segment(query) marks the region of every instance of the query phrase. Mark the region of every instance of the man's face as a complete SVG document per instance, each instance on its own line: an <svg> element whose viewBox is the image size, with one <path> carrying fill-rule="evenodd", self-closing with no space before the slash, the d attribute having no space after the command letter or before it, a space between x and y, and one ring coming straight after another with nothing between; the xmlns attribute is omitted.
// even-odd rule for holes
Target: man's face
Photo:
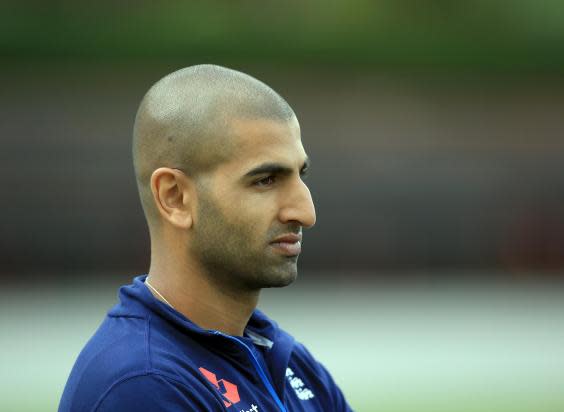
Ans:
<svg viewBox="0 0 564 412"><path fill-rule="evenodd" d="M198 212L194 220L192 248L193 253L214 280L229 284L233 287L254 290L266 287L277 287L289 285L297 277L297 262L301 247L302 227L312 227L316 218L311 195L302 178L307 166L307 157L301 142L299 124L295 118L287 122L262 119L237 119L232 121L234 152L230 160L218 166L201 184L198 191Z"/></svg>

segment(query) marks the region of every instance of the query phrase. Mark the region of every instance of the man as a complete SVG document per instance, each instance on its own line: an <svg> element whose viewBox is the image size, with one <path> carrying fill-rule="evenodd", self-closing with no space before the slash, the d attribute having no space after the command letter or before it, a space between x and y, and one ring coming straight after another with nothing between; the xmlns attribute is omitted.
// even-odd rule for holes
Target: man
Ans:
<svg viewBox="0 0 564 412"><path fill-rule="evenodd" d="M148 275L135 278L134 284L120 288L120 303L114 307L79 356L68 380L59 408L59 412L176 411L219 411L242 412L302 411L351 411L342 394L327 371L303 347L256 308L261 288L285 286L296 280L303 228L313 227L316 217L311 195L302 178L308 167L308 159L301 142L299 123L285 100L263 83L243 73L214 65L199 65L180 70L161 79L145 95L136 116L133 141L133 158L140 196L151 238L151 262Z"/></svg>

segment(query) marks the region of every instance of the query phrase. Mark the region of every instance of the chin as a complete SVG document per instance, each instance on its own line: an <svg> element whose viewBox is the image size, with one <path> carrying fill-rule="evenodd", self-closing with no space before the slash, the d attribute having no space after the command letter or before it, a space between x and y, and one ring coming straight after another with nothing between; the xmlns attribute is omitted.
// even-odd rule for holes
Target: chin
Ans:
<svg viewBox="0 0 564 412"><path fill-rule="evenodd" d="M297 256L295 257L286 257L283 259L277 258L276 261L262 262L251 267L241 267L236 271L237 275L235 277L240 286L249 290L259 290L265 288L276 288L288 286L296 280L298 275L297 262ZM230 275L233 275L233 270Z"/></svg>
<svg viewBox="0 0 564 412"><path fill-rule="evenodd" d="M293 283L296 279L298 275L297 268L295 264L290 265L267 274L261 277L262 288L269 288L284 287L289 285Z"/></svg>

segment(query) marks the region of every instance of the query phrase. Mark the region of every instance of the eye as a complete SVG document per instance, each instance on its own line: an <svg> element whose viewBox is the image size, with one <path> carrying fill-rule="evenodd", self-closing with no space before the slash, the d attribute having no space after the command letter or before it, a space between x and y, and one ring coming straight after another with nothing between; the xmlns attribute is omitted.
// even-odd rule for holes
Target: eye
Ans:
<svg viewBox="0 0 564 412"><path fill-rule="evenodd" d="M275 183L275 176L273 175L269 175L259 180L254 182L254 184L255 186L264 187L270 186Z"/></svg>

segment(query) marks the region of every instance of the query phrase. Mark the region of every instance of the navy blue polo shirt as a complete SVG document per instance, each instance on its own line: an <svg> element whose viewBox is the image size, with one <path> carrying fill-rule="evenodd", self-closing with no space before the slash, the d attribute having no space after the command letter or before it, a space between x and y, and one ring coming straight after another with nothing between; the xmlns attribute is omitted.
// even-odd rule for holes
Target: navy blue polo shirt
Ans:
<svg viewBox="0 0 564 412"><path fill-rule="evenodd" d="M121 287L119 293L119 303L109 311L106 318L79 355L68 379L59 407L59 412L184 412L188 411L269 412L351 411L339 389L326 369L314 359L304 346L296 341L259 310L254 310L243 337L229 336L218 331L202 329L174 309L154 298L144 283L146 276L135 277L133 284Z"/></svg>

